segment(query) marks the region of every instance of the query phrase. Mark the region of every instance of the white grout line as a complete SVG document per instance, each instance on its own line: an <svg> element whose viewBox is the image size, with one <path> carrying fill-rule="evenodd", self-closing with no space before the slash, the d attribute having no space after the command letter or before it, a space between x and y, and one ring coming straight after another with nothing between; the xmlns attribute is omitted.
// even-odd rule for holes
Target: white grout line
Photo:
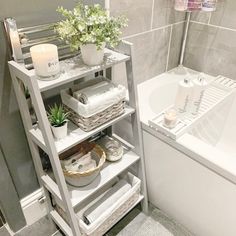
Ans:
<svg viewBox="0 0 236 236"><path fill-rule="evenodd" d="M207 24L209 25L211 20L212 14L211 12L208 20L208 23Z"/></svg>
<svg viewBox="0 0 236 236"><path fill-rule="evenodd" d="M127 39L135 37L146 34L147 33L154 32L158 30L165 29L171 26L178 25L183 23L186 21L182 21L175 23L166 25L158 28L155 28L151 30L145 31L135 34L134 34L127 36L123 37L122 39L126 40Z"/></svg>
<svg viewBox="0 0 236 236"><path fill-rule="evenodd" d="M224 30L228 30L234 32L236 32L236 29L229 28L221 26L214 25L212 24L208 24L201 22L191 20L191 23L200 24L201 25L210 26L216 28L223 29Z"/></svg>
<svg viewBox="0 0 236 236"><path fill-rule="evenodd" d="M153 27L153 22L154 12L154 8L155 0L153 0L152 5L151 18L151 31Z"/></svg>
<svg viewBox="0 0 236 236"><path fill-rule="evenodd" d="M171 43L172 37L173 26L171 24L170 28L171 27L170 31L170 35L168 49L167 56L166 67L165 71L169 70L168 69L169 60L170 52Z"/></svg>
<svg viewBox="0 0 236 236"><path fill-rule="evenodd" d="M55 236L59 231L60 233L60 230L58 230L51 235L51 236Z"/></svg>

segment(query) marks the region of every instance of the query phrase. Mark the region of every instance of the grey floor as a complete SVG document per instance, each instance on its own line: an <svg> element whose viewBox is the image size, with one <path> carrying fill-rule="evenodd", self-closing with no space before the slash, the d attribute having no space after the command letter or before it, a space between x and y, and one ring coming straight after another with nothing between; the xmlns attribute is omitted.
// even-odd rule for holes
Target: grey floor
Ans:
<svg viewBox="0 0 236 236"><path fill-rule="evenodd" d="M107 232L105 236L133 236L131 235L140 236L194 236L177 222L170 218L164 213L158 209L151 206L148 215L143 214L141 211L140 206L135 208L125 217L108 232ZM16 234L16 236L64 236L56 227L53 223L48 217L44 217L33 225L24 229ZM10 235L4 226L0 230L0 236L10 236Z"/></svg>

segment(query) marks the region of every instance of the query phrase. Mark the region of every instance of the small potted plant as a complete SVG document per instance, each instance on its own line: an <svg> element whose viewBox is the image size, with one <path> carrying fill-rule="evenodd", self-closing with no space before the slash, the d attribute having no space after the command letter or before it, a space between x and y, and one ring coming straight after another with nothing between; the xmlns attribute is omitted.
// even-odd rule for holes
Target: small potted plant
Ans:
<svg viewBox="0 0 236 236"><path fill-rule="evenodd" d="M121 28L127 26L127 20L124 16L114 17L109 17L106 11L99 4L91 5L84 5L80 2L72 11L60 7L56 10L66 19L61 21L57 24L55 29L58 33L60 37L64 41L69 44L72 50L77 50L80 48L82 56L84 63L90 66L97 65L101 64L103 62L104 52L104 48L106 44L111 47L115 47L119 43L120 39L119 38L121 34Z"/></svg>
<svg viewBox="0 0 236 236"><path fill-rule="evenodd" d="M54 137L59 140L67 136L67 132L68 120L67 120L69 113L64 111L63 107L60 105L55 104L54 106L50 107L49 108L48 117Z"/></svg>

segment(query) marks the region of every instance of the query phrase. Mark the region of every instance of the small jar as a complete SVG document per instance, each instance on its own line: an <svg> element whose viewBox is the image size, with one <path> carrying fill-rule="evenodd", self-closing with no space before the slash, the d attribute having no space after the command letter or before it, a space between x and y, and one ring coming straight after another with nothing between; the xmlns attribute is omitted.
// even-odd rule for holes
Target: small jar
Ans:
<svg viewBox="0 0 236 236"><path fill-rule="evenodd" d="M168 110L167 110L164 115L163 125L166 127L171 129L175 127L177 123L178 118L177 115L177 110L173 108L172 108Z"/></svg>

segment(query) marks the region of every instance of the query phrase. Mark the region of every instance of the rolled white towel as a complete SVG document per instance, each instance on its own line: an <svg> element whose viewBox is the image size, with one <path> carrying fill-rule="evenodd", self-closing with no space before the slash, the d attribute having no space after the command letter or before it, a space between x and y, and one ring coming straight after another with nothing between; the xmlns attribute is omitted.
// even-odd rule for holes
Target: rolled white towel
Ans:
<svg viewBox="0 0 236 236"><path fill-rule="evenodd" d="M73 97L74 97L81 102L81 103L86 104L90 103L90 100L95 96L101 95L101 94L105 93L111 89L115 87L116 86L112 83L107 81L101 81L101 82L77 91L73 93Z"/></svg>
<svg viewBox="0 0 236 236"><path fill-rule="evenodd" d="M101 214L105 211L115 202L120 198L128 191L131 189L131 186L126 180L122 179L109 190L107 192L103 197L96 202L89 208L85 211L83 215L84 221L88 225L95 221L96 219L100 217Z"/></svg>

